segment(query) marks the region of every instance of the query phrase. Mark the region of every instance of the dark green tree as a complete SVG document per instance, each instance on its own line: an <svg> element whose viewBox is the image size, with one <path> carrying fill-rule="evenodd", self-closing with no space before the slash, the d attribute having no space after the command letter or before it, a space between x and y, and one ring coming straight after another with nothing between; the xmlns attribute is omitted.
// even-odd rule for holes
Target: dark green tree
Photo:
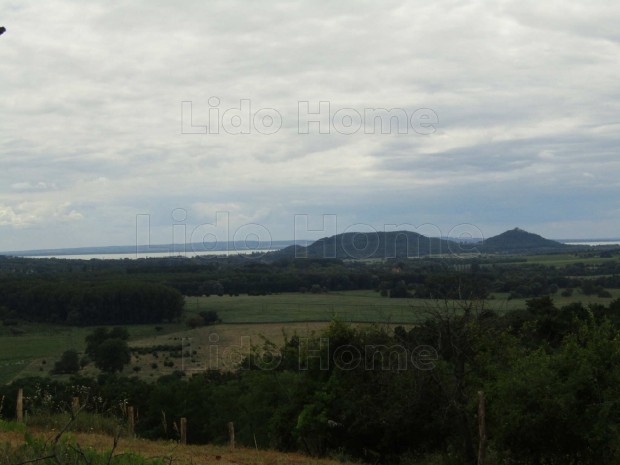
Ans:
<svg viewBox="0 0 620 465"><path fill-rule="evenodd" d="M86 352L93 360L98 368L105 372L111 373L119 371L122 371L123 367L130 362L130 352L127 342L129 335L126 328L116 327L111 330L104 328L97 328L89 335L85 338L87 345Z"/></svg>
<svg viewBox="0 0 620 465"><path fill-rule="evenodd" d="M118 338L111 338L104 341L96 348L94 361L97 367L103 371L109 373L119 372L129 363L131 358L129 348L126 341Z"/></svg>
<svg viewBox="0 0 620 465"><path fill-rule="evenodd" d="M204 321L204 325L209 325L221 322L221 320L218 315L217 311L211 310L207 311L201 311L199 314Z"/></svg>
<svg viewBox="0 0 620 465"><path fill-rule="evenodd" d="M56 362L54 367L51 373L58 374L73 374L77 373L80 369L79 357L77 351L70 349L63 353L60 360Z"/></svg>
<svg viewBox="0 0 620 465"><path fill-rule="evenodd" d="M497 374L497 379L489 388L491 429L496 447L505 452L510 463L521 464L578 464L617 463L620 458L620 440L617 428L620 420L620 333L607 321L598 324L591 318L566 337L554 353L542 348L515 359Z"/></svg>

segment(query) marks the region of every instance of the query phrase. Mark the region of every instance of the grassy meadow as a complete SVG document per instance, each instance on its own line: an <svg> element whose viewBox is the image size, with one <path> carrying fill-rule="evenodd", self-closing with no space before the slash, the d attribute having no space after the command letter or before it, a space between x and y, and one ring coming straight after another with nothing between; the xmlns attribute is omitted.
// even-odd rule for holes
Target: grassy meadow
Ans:
<svg viewBox="0 0 620 465"><path fill-rule="evenodd" d="M120 463L123 458L129 454L136 454L153 464L204 465L215 463L222 465L244 464L251 465L277 464L282 465L333 465L347 463L342 460L322 459L309 457L298 453L285 453L268 450L259 450L240 447L231 448L227 446L209 445L183 445L170 441L150 441L142 439L126 437L121 437L114 452L110 455L114 442L114 437L97 433L82 433L76 432L64 434L69 444L78 444L84 451L96 451L102 454L104 458L112 457L107 463ZM0 427L0 446L4 446L0 454L0 460L4 452L23 447L24 439L24 432L19 428L15 431L3 431ZM51 433L28 428L28 433L38 440L51 442L53 437ZM131 459L121 463L132 463Z"/></svg>
<svg viewBox="0 0 620 465"><path fill-rule="evenodd" d="M389 325L403 324L410 325L420 321L437 303L427 299L388 299L373 291L349 291L320 294L285 293L262 296L236 296L186 297L186 318L205 310L215 310L222 320L221 324L191 329L183 323L152 325L134 325L126 327L130 333L130 345L134 347L148 347L160 345L178 346L176 353L134 354L130 365L125 368L125 373L153 379L176 370L202 370L208 368L230 369L244 354L248 354L250 345L261 346L266 338L277 344L283 343L285 333L289 336L296 334L302 337L321 331L333 319L359 324L375 323ZM62 353L68 349L85 350L84 338L92 331L93 327L73 327L37 324L23 324L17 327L0 327L0 383L7 383L16 377L29 376L47 376ZM501 313L526 306L525 299L508 299L508 295L496 293L486 303L487 307ZM556 305L561 306L574 302L607 304L611 299L584 295L576 292L570 297L562 297L559 293L553 296ZM83 374L97 374L96 368L92 364L83 369ZM614 299L620 296L620 289L610 289Z"/></svg>
<svg viewBox="0 0 620 465"><path fill-rule="evenodd" d="M436 308L437 302L432 299L391 299L382 297L375 291L362 290L358 291L334 292L319 294L286 293L263 296L245 296L231 297L227 296L195 297L186 297L186 313L190 315L205 310L217 311L223 323L236 324L263 323L318 322L330 321L334 319L352 323L415 324L425 317L429 309ZM587 296L575 291L571 297L561 297L560 292L552 296L557 306L562 306L574 302L607 304L614 298L620 297L620 289L610 289L613 298L601 298L594 295ZM485 305L499 313L525 307L526 299L510 299L507 293L493 293Z"/></svg>

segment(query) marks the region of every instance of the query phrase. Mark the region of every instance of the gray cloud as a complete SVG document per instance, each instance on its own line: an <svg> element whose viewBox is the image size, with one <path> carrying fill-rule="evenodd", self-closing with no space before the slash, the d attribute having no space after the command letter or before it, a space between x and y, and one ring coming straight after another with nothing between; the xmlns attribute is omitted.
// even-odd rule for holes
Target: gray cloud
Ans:
<svg viewBox="0 0 620 465"><path fill-rule="evenodd" d="M555 237L616 235L619 230L618 137L620 107L618 5L594 2L487 2L468 4L449 2L355 2L351 1L197 2L138 1L122 5L61 0L44 3L6 0L2 19L8 30L0 40L0 227L0 250L114 244L135 241L136 215L151 214L154 241L169 242L172 210L185 208L189 227L213 220L217 211L229 211L232 225L259 222L277 239L292 237L294 214L338 214L343 230L347 224L435 223L444 230L463 222L476 223L487 236L518 225ZM298 104L306 100L316 112L320 101L330 101L331 117L340 109L353 109L363 115L366 108L401 109L411 116L418 108L433 108L440 120L433 134L377 134L342 135L330 124L330 133L299 134ZM251 99L252 112L270 108L279 112L283 125L276 134L182 134L181 101L193 101L194 125L208 124L210 97L219 98L219 115Z"/></svg>

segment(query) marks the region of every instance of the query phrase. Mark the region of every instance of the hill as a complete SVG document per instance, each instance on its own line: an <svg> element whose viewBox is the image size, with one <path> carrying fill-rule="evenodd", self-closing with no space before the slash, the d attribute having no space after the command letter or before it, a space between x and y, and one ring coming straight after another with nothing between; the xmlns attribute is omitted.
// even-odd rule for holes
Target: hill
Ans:
<svg viewBox="0 0 620 465"><path fill-rule="evenodd" d="M496 253L543 252L559 251L571 248L571 246L552 240L544 238L539 235L525 231L519 228L514 228L477 244L481 251L489 253Z"/></svg>
<svg viewBox="0 0 620 465"><path fill-rule="evenodd" d="M408 258L415 258L425 256L439 256L443 254L462 252L458 243L440 238L429 237L413 232L404 230L391 232L354 232L344 233L320 239L306 247L297 245L288 247L284 249L270 253L268 257L274 259L281 258L294 258L359 259Z"/></svg>
<svg viewBox="0 0 620 465"><path fill-rule="evenodd" d="M275 260L283 258L347 259L413 258L478 252L507 254L560 252L566 250L582 249L586 246L573 246L545 238L537 234L531 233L517 227L486 240L473 243L463 244L453 240L434 237L428 237L418 233L409 231L383 232L350 232L322 238L307 246L295 245L266 254L266 260Z"/></svg>

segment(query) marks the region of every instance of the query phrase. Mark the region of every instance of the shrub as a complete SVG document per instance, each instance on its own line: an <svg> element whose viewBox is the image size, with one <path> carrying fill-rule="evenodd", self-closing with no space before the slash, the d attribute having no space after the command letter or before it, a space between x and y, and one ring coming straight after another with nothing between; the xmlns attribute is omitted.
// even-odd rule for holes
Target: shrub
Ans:
<svg viewBox="0 0 620 465"><path fill-rule="evenodd" d="M194 329L203 325L204 323L203 319L199 317L193 317L187 319L186 323L189 328Z"/></svg>
<svg viewBox="0 0 620 465"><path fill-rule="evenodd" d="M209 325L222 322L218 315L217 311L211 310L208 311L201 311L199 314L204 322L204 324Z"/></svg>
<svg viewBox="0 0 620 465"><path fill-rule="evenodd" d="M80 369L80 364L78 355L77 351L71 349L66 351L62 354L61 359L57 361L52 371L53 374L73 374L77 373Z"/></svg>

